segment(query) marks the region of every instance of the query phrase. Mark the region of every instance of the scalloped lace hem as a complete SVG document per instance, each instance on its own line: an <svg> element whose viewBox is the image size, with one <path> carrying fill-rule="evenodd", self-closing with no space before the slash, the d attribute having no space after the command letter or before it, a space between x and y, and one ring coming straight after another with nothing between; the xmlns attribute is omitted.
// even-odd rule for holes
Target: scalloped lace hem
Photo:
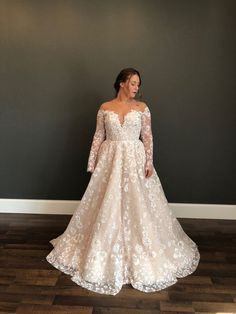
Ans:
<svg viewBox="0 0 236 314"><path fill-rule="evenodd" d="M164 289L175 284L178 280L176 279L185 277L195 272L199 262L199 253L196 248L195 254L191 266L186 267L185 269L179 270L168 276L169 278L160 279L159 281L152 284L145 285L145 284L136 281L131 278L127 279L123 279L123 282L90 282L86 280L82 279L82 278L78 271L70 267L64 265L60 263L55 255L51 252L46 258L49 263L62 272L71 276L71 280L80 286L91 291L102 294L115 295L121 291L123 285L127 284L131 284L133 288L134 288L140 291L148 293L152 292L156 292Z"/></svg>

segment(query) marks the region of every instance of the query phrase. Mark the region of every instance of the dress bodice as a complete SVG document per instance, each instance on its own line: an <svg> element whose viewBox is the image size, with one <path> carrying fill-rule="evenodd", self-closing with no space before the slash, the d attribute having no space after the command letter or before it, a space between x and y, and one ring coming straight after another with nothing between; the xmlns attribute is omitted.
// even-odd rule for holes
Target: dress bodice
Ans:
<svg viewBox="0 0 236 314"><path fill-rule="evenodd" d="M132 109L123 116L123 123L121 123L120 119L119 114L114 111L110 110L99 109L101 115L104 115L104 123L106 134L106 139L109 140L138 140L140 136L141 130L141 116L146 113L147 109L143 112L139 110Z"/></svg>
<svg viewBox="0 0 236 314"><path fill-rule="evenodd" d="M100 146L104 140L109 141L138 141L140 138L143 143L145 149L146 157L146 163L152 166L153 160L153 141L151 125L151 114L147 105L143 111L132 109L123 116L123 122L121 122L120 118L118 113L112 110L104 109L100 107L97 113L96 126L96 130L93 139L89 155L87 171L93 172L94 168L95 168L96 160Z"/></svg>

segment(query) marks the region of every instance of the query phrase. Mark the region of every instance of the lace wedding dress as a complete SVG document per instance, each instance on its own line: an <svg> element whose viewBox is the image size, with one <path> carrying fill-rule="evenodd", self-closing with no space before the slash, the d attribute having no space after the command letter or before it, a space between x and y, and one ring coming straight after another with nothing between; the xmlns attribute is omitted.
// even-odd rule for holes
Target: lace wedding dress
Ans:
<svg viewBox="0 0 236 314"><path fill-rule="evenodd" d="M55 247L46 257L47 261L61 271L71 276L71 280L85 288L103 294L116 295L121 289L123 284L130 284L135 288L144 292L154 292L165 288L176 283L178 278L184 277L194 272L199 264L200 256L197 245L185 233L169 207L160 181L155 169L150 177L145 177L144 167L153 165L153 142L151 124L151 113L147 105L143 112L133 109L126 114L121 122L118 113L110 110L98 109L96 129L93 139L88 162L87 170L92 173L88 186L64 233L49 242Z"/></svg>

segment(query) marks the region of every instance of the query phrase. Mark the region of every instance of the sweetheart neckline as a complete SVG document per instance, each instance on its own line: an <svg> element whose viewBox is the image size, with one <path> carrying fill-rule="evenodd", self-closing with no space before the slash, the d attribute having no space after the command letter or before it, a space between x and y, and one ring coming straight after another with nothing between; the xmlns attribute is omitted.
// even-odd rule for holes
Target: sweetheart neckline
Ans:
<svg viewBox="0 0 236 314"><path fill-rule="evenodd" d="M126 113L123 117L123 122L122 124L119 118L120 114L119 116L119 113L118 113L113 110L99 108L101 109L98 109L104 112L110 112L116 115L119 122L120 127L123 128L123 127L125 123L126 119L125 119L128 114L135 111L140 113L144 113L148 107L145 107L144 111L132 109Z"/></svg>

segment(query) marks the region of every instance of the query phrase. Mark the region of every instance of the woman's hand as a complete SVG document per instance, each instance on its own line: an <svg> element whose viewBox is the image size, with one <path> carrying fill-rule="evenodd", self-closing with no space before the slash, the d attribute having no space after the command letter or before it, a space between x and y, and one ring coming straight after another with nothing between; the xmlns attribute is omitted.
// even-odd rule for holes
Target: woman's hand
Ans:
<svg viewBox="0 0 236 314"><path fill-rule="evenodd" d="M150 177L153 173L153 164L149 162L146 162L145 167L145 176L146 178Z"/></svg>
<svg viewBox="0 0 236 314"><path fill-rule="evenodd" d="M94 170L94 166L90 166L87 168L87 172L90 172L92 174Z"/></svg>

